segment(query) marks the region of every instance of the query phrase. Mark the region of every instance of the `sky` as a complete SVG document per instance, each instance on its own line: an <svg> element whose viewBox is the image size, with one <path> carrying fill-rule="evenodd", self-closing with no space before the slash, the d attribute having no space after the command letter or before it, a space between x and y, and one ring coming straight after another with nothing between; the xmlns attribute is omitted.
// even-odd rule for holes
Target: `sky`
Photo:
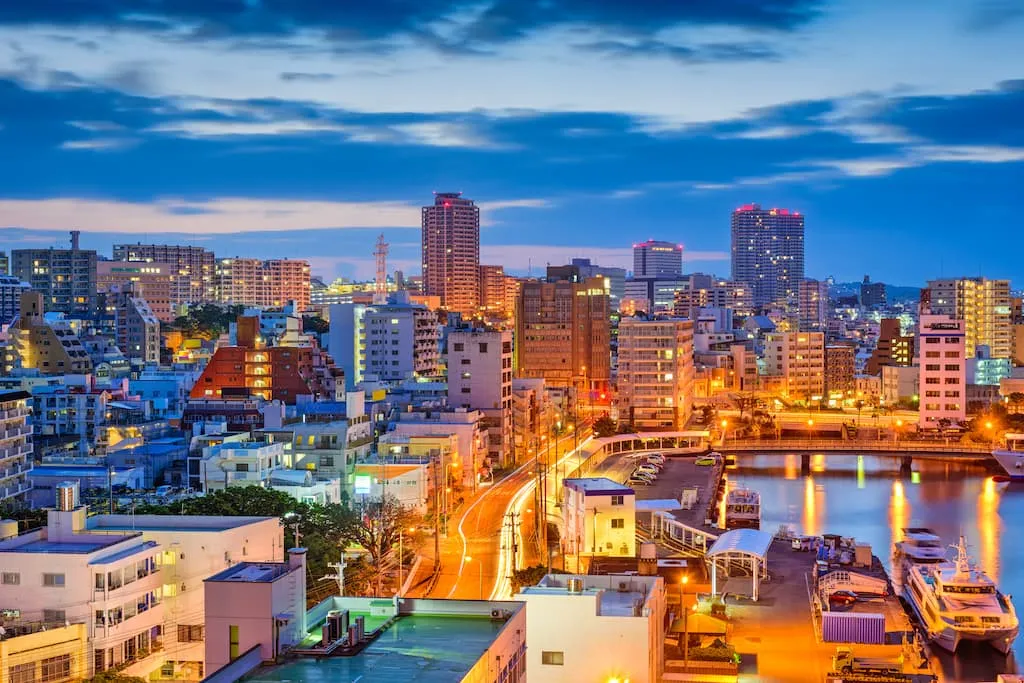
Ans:
<svg viewBox="0 0 1024 683"><path fill-rule="evenodd" d="M195 243L224 256L307 258L322 277L372 278L375 237L382 232L391 246L390 269L419 272L419 210L437 191L460 191L482 206L481 259L524 274L576 257L629 268L632 243L654 237L684 244L684 270L729 275L729 215L741 203L790 208L806 215L807 276L921 285L930 277L980 275L1024 281L1019 204L1024 177L1024 4L1017 0L894 2L887 0L375 0L361 3L292 0L34 0L0 3L0 249L68 245L67 230L83 230L82 245L108 255L117 242Z"/></svg>

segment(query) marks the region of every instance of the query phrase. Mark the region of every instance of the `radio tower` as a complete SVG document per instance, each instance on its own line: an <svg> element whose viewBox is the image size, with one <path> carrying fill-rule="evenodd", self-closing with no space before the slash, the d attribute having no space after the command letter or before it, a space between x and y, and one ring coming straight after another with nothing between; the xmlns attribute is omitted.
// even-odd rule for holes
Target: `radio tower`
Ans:
<svg viewBox="0 0 1024 683"><path fill-rule="evenodd" d="M387 268L386 264L388 252L388 245L385 241L383 233L378 238L374 254L376 258L376 276L374 290L373 301L374 305L382 305L387 303Z"/></svg>

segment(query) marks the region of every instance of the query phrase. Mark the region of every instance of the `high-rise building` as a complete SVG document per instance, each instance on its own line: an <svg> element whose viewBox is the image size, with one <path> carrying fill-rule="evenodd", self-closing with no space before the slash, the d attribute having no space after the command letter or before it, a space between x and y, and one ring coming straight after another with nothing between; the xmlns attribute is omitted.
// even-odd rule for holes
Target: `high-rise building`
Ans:
<svg viewBox="0 0 1024 683"><path fill-rule="evenodd" d="M71 249L17 249L12 251L13 274L30 285L33 290L42 293L45 312L60 312L71 315L91 315L95 313L97 302L96 296L97 290L97 256L95 250L81 250L79 244L80 231L71 231Z"/></svg>
<svg viewBox="0 0 1024 683"><path fill-rule="evenodd" d="M8 275L10 271L10 264L8 254L4 251L0 251L0 275Z"/></svg>
<svg viewBox="0 0 1024 683"><path fill-rule="evenodd" d="M829 289L827 282L811 279L805 279L799 282L798 299L798 313L799 329L803 331L821 331L825 329L828 317Z"/></svg>
<svg viewBox="0 0 1024 683"><path fill-rule="evenodd" d="M281 308L294 300L298 312L308 309L310 301L310 267L308 261L296 259L278 259L263 261L256 258L224 258L218 261L213 281L217 299L220 303L273 308Z"/></svg>
<svg viewBox="0 0 1024 683"><path fill-rule="evenodd" d="M826 346L824 350L825 358L824 365L825 375L824 384L826 397L840 400L855 390L855 347L851 344L831 344Z"/></svg>
<svg viewBox="0 0 1024 683"><path fill-rule="evenodd" d="M610 339L609 298L602 279L592 278L581 283L563 282L523 282L516 313L516 362L517 376L527 378L543 378L549 386L572 388L588 396L591 404L595 395L606 392L610 376Z"/></svg>
<svg viewBox="0 0 1024 683"><path fill-rule="evenodd" d="M461 193L435 193L434 205L422 208L422 267L424 294L440 297L442 308L469 316L476 313L479 303L479 286L480 218L479 209L472 200L462 198Z"/></svg>
<svg viewBox="0 0 1024 683"><path fill-rule="evenodd" d="M21 297L22 292L28 290L30 286L15 276L5 275L0 275L0 325L5 325L10 323L19 313Z"/></svg>
<svg viewBox="0 0 1024 683"><path fill-rule="evenodd" d="M908 367L912 365L915 354L915 336L902 334L900 320L896 318L885 318L881 320L879 336L876 347L872 352L867 362L866 373L870 375L879 375L882 367L891 366Z"/></svg>
<svg viewBox="0 0 1024 683"><path fill-rule="evenodd" d="M121 285L110 292L110 300L114 313L117 344L121 351L130 359L138 359L147 364L160 364L160 322L150 307L142 292L136 292L133 283Z"/></svg>
<svg viewBox="0 0 1024 683"><path fill-rule="evenodd" d="M1010 358L1012 354L1012 312L1009 281L978 278L942 279L929 281L927 289L922 293L922 302L926 301L933 315L946 315L965 322L966 357L974 357L978 346L984 345L989 347L992 358Z"/></svg>
<svg viewBox="0 0 1024 683"><path fill-rule="evenodd" d="M177 285L176 280L177 266L167 263L140 261L104 261L97 262L97 290L99 294L107 294L119 289L124 285L130 283L137 296L144 297L150 308L159 320L165 322L172 322L176 316L173 308Z"/></svg>
<svg viewBox="0 0 1024 683"><path fill-rule="evenodd" d="M408 299L398 296L385 305L366 307L363 321L365 345L363 369L366 376L372 376L381 381L396 382L415 377L436 377L439 373L439 345L440 331L436 312L422 305L410 303Z"/></svg>
<svg viewBox="0 0 1024 683"><path fill-rule="evenodd" d="M695 275L690 278L689 289L675 291L673 302L673 316L691 318L695 316L698 308L727 308L737 315L747 316L753 313L750 287L745 284L726 280L713 279L709 281Z"/></svg>
<svg viewBox="0 0 1024 683"><path fill-rule="evenodd" d="M946 315L929 314L925 308L920 317L919 337L920 348L919 385L920 389L919 426L928 429L943 427L942 421L948 421L950 425L961 423L966 419L966 366L965 349L966 343L965 322Z"/></svg>
<svg viewBox="0 0 1024 683"><path fill-rule="evenodd" d="M798 294L799 283L804 279L804 218L800 213L782 209L763 209L757 204L747 204L736 209L732 214L731 231L732 280L746 283L753 289L753 304L759 307L768 304L783 301Z"/></svg>
<svg viewBox="0 0 1024 683"><path fill-rule="evenodd" d="M764 375L781 377L783 394L798 400L811 401L820 400L824 394L824 334L819 332L787 332L765 334Z"/></svg>
<svg viewBox="0 0 1024 683"><path fill-rule="evenodd" d="M625 293L626 270L622 268L594 265L589 258L572 258L570 264L558 266L547 266L547 280L552 282L560 280L568 280L574 282L581 282L589 278L596 277L603 278L610 298L610 306L613 311L619 310L621 300Z"/></svg>
<svg viewBox="0 0 1024 683"><path fill-rule="evenodd" d="M865 308L875 308L884 307L887 303L887 298L886 287L884 283L872 283L866 274L860 288L860 305Z"/></svg>
<svg viewBox="0 0 1024 683"><path fill-rule="evenodd" d="M511 465L512 411L513 338L511 330L473 330L455 330L449 333L447 358L448 374L448 403L451 407L477 409L483 412L488 431L489 456L493 465Z"/></svg>
<svg viewBox="0 0 1024 683"><path fill-rule="evenodd" d="M480 309L486 314L499 317L505 317L511 314L510 310L506 308L505 287L505 275L503 266L497 265L479 265L479 301Z"/></svg>
<svg viewBox="0 0 1024 683"><path fill-rule="evenodd" d="M4 505L17 501L23 501L31 487L27 477L33 465L33 447L32 442L33 428L30 422L32 395L24 391L0 393L0 472L0 505Z"/></svg>
<svg viewBox="0 0 1024 683"><path fill-rule="evenodd" d="M637 430L660 430L677 431L684 428L692 412L694 376L693 320L679 319L655 319L623 318L618 325L618 400L620 407L620 419L628 421Z"/></svg>
<svg viewBox="0 0 1024 683"><path fill-rule="evenodd" d="M669 242L650 239L645 242L633 244L633 275L634 279L651 278L673 278L682 274L682 245Z"/></svg>
<svg viewBox="0 0 1024 683"><path fill-rule="evenodd" d="M215 301L214 278L216 267L216 261L214 253L201 247L178 245L137 244L114 244L113 255L115 260L124 261L148 261L174 266L171 300L173 304L189 304Z"/></svg>

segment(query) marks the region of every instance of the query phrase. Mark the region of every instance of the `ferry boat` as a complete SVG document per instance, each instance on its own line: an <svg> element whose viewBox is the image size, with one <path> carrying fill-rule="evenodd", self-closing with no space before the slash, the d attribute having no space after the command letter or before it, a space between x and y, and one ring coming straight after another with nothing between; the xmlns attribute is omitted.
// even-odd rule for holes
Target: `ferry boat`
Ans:
<svg viewBox="0 0 1024 683"><path fill-rule="evenodd" d="M955 561L908 563L904 580L904 596L913 608L924 627L929 639L950 652L955 652L960 643L967 641L986 642L1004 654L1008 653L1018 633L1019 623L1011 599L998 590L994 582L968 558L965 541L962 536L956 548L957 556Z"/></svg>
<svg viewBox="0 0 1024 683"><path fill-rule="evenodd" d="M946 549L943 545L941 538L930 529L923 527L903 528L903 540L895 544L897 558L905 565L924 564L933 564L947 561Z"/></svg>
<svg viewBox="0 0 1024 683"><path fill-rule="evenodd" d="M726 495L724 507L725 513L725 521L724 528L728 530L740 528L760 529L761 515L761 504L759 492L743 487L738 487L729 491Z"/></svg>
<svg viewBox="0 0 1024 683"><path fill-rule="evenodd" d="M1005 438L1007 446L1003 449L997 449L992 452L993 456L1006 472L1011 482L1024 482L1024 434L1014 433L1006 433Z"/></svg>

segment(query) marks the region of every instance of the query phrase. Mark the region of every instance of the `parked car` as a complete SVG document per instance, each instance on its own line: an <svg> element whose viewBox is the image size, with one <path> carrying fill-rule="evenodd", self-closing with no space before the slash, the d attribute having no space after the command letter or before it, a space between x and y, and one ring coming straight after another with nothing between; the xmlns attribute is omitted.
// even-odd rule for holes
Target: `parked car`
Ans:
<svg viewBox="0 0 1024 683"><path fill-rule="evenodd" d="M647 455L646 460L649 463L664 467L666 461L665 457L659 454Z"/></svg>
<svg viewBox="0 0 1024 683"><path fill-rule="evenodd" d="M833 593L829 596L829 602L831 606L838 606L847 607L851 606L859 600L857 594L852 591L846 590L841 590Z"/></svg>
<svg viewBox="0 0 1024 683"><path fill-rule="evenodd" d="M174 492L174 487L167 485L164 485L157 487L155 492L156 496L161 497L166 497Z"/></svg>
<svg viewBox="0 0 1024 683"><path fill-rule="evenodd" d="M653 482L657 479L657 474L646 470L636 469L631 475L631 477L636 478L642 477L647 479Z"/></svg>
<svg viewBox="0 0 1024 683"><path fill-rule="evenodd" d="M655 483L651 479L644 477L631 476L626 483L632 486L649 486Z"/></svg>

